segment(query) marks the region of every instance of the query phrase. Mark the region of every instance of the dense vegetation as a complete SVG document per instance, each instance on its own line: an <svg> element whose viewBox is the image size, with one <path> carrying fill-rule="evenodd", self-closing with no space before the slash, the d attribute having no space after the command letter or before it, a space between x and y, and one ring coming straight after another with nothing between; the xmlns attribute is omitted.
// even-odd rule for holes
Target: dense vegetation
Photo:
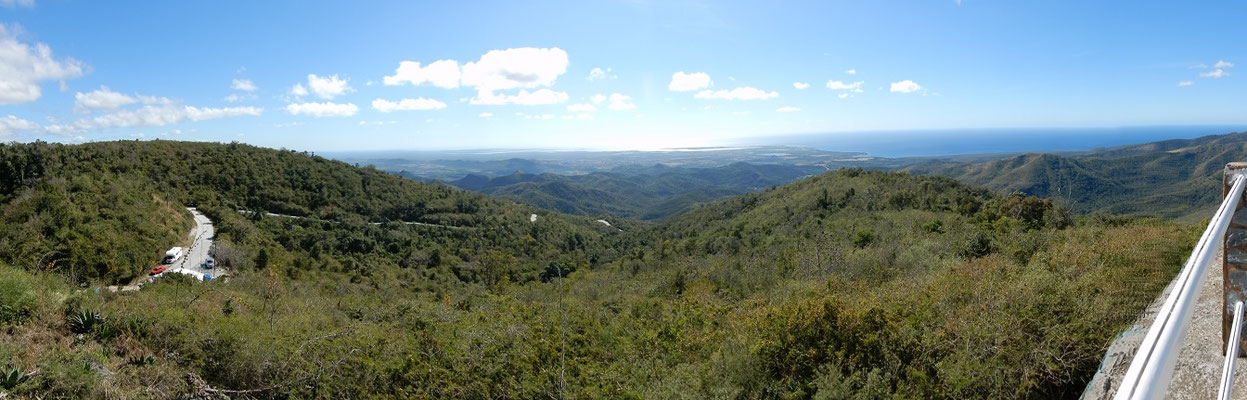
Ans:
<svg viewBox="0 0 1247 400"><path fill-rule="evenodd" d="M648 167L619 168L611 172L596 172L582 175L532 174L520 172L492 178L479 175L470 175L449 184L465 189L489 195L513 199L519 202L571 214L607 215L646 220L660 220L684 213L698 205L720 198L757 191L773 186L785 184L805 176L825 171L822 166L756 165L744 163L712 168L686 168L665 166L660 164Z"/></svg>
<svg viewBox="0 0 1247 400"><path fill-rule="evenodd" d="M35 144L0 146L4 226L40 225L41 247L16 252L12 240L0 246L0 343L0 366L17 378L1 382L0 391L49 398L183 397L324 398L394 397L411 398L1049 398L1078 396L1109 341L1171 278L1194 232L1162 221L1102 217L1075 219L1048 200L1020 195L1001 196L948 179L845 169L705 206L652 228L620 220L622 231L578 218L301 154L246 146L167 142L116 142L70 146ZM182 206L198 206L217 222L219 262L235 272L229 282L200 283L168 278L129 294L80 290L77 285L119 280L120 272L100 268L112 255L81 252L63 241L83 237L113 244L145 234L154 249L124 250L141 261L176 243L188 223ZM107 227L157 217L167 233ZM61 209L73 209L79 224L46 223ZM51 271L38 259L44 249L65 252ZM293 218L238 213L238 209L304 216ZM100 178L99 186L62 183ZM135 207L110 206L109 195Z"/></svg>
<svg viewBox="0 0 1247 400"><path fill-rule="evenodd" d="M1247 133L1233 133L1189 139L1170 140L1098 150L1077 155L1029 154L998 160L968 163L931 160L905 169L914 173L948 176L973 184L1004 191L1020 191L1030 195L1057 199L1079 213L1101 212L1142 216L1156 216L1191 221L1198 221L1211 215L1221 195L1222 170L1226 163L1247 160Z"/></svg>

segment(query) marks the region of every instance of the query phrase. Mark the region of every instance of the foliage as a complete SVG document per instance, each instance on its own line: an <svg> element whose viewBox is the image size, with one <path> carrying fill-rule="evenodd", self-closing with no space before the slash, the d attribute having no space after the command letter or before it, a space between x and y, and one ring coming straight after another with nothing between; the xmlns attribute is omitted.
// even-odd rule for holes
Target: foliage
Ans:
<svg viewBox="0 0 1247 400"><path fill-rule="evenodd" d="M227 282L163 279L131 294L77 289L89 270L29 268L36 251L15 251L13 242L0 242L0 253L21 262L0 267L0 297L26 300L24 318L0 320L0 360L41 372L12 389L17 396L85 398L187 397L204 392L260 398L1056 398L1078 396L1108 343L1171 279L1195 232L1172 222L1073 217L1052 202L1021 195L1002 196L949 179L853 169L837 171L706 205L655 226L620 221L621 232L583 217L569 216L296 153L232 144L124 142L67 146L38 144L3 147L7 174L0 207L13 207L24 196L53 196L41 185L65 177L116 174L121 190L161 187L169 215L183 214L181 205L195 205L214 221L218 237L214 253L233 275ZM84 223L50 230L64 237L116 234L116 242L148 231L96 229L128 216L98 208L83 208ZM0 224L15 226L45 219L39 212L0 214ZM101 205L102 191L76 190L70 197Z"/></svg>

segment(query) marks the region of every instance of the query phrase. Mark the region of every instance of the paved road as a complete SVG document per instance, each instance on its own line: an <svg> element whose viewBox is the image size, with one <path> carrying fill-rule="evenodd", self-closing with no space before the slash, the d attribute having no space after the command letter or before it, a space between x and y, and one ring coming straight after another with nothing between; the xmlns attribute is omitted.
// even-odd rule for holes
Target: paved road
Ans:
<svg viewBox="0 0 1247 400"><path fill-rule="evenodd" d="M210 276L217 276L221 272L214 269L205 269L204 264L210 258L209 251L212 246L215 233L214 226L211 220L192 207L188 209L192 214L196 223L195 228L191 231L190 235L193 239L192 243L187 250L187 255L183 257L181 261L177 262L174 266L182 268Z"/></svg>

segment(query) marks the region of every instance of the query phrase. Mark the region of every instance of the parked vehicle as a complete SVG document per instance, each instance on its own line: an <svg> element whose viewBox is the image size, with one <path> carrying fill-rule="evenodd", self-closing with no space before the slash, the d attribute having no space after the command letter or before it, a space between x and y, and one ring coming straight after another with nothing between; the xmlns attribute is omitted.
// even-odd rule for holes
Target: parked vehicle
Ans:
<svg viewBox="0 0 1247 400"><path fill-rule="evenodd" d="M149 275L151 276L155 276L160 274L164 272L167 268L167 267L163 265L159 265L150 271Z"/></svg>
<svg viewBox="0 0 1247 400"><path fill-rule="evenodd" d="M165 256L162 262L164 264L171 264L176 261L180 259L184 254L184 249L181 247L173 247L165 253Z"/></svg>

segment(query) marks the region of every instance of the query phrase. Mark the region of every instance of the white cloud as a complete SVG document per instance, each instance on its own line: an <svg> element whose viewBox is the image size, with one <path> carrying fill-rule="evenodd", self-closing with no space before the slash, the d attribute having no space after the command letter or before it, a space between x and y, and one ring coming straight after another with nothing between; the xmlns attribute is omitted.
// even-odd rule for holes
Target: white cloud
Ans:
<svg viewBox="0 0 1247 400"><path fill-rule="evenodd" d="M494 114L489 112L483 112L477 115L481 118L490 118L494 117Z"/></svg>
<svg viewBox="0 0 1247 400"><path fill-rule="evenodd" d="M1182 80L1184 81L1179 81L1177 84L1178 87L1187 87L1191 86L1195 83L1194 82L1189 80Z"/></svg>
<svg viewBox="0 0 1247 400"><path fill-rule="evenodd" d="M711 86L712 82L709 76L705 72L685 73L682 70L674 73L668 87L669 91L675 91L679 92L692 91L707 88Z"/></svg>
<svg viewBox="0 0 1247 400"><path fill-rule="evenodd" d="M358 112L358 108L355 104L351 103L342 104L329 102L320 103L316 102L310 102L306 103L295 103L286 105L286 111L293 115L298 115L303 114L315 117L340 117L353 116Z"/></svg>
<svg viewBox="0 0 1247 400"><path fill-rule="evenodd" d="M297 83L289 89L289 94L297 97L301 96L305 96L309 94L308 90L301 83Z"/></svg>
<svg viewBox="0 0 1247 400"><path fill-rule="evenodd" d="M223 99L227 102L233 103L245 101L250 101L255 100L258 98L256 95L248 93L240 94L235 93L227 96Z"/></svg>
<svg viewBox="0 0 1247 400"><path fill-rule="evenodd" d="M905 80L901 81L890 83L890 91L896 93L911 93L916 92L923 89L920 85L911 80Z"/></svg>
<svg viewBox="0 0 1247 400"><path fill-rule="evenodd" d="M439 60L422 67L419 62L409 61L401 61L394 75L383 77L383 83L388 86L400 85L407 83L417 86L427 84L446 89L457 88L460 84L461 71L458 62L454 60Z"/></svg>
<svg viewBox="0 0 1247 400"><path fill-rule="evenodd" d="M512 103L529 105L538 104L550 104L565 101L567 97L566 93L543 89L532 92L522 90L516 95L501 95L493 92L501 90L526 89L551 86L567 70L568 56L564 50L557 48L534 48L529 47L501 50L493 50L482 56L479 60L462 65L461 84L477 89L478 95L470 102L474 104L497 104Z"/></svg>
<svg viewBox="0 0 1247 400"><path fill-rule="evenodd" d="M555 116L552 114L525 114L524 117L526 119L530 119L549 120L554 119Z"/></svg>
<svg viewBox="0 0 1247 400"><path fill-rule="evenodd" d="M694 97L701 99L747 100L769 99L779 96L777 92L769 92L759 89L751 87L740 87L729 90L717 90L719 91L704 90L697 93Z"/></svg>
<svg viewBox="0 0 1247 400"><path fill-rule="evenodd" d="M11 115L6 117L0 118L0 139L19 131L25 131L38 130L39 124Z"/></svg>
<svg viewBox="0 0 1247 400"><path fill-rule="evenodd" d="M207 120L239 116L260 116L264 109L256 107L229 107L217 108L164 104L162 105L146 105L134 110L125 110L89 118L80 119L72 123L47 125L42 128L44 132L56 134L65 134L106 129L162 126L187 121L197 122Z"/></svg>
<svg viewBox="0 0 1247 400"><path fill-rule="evenodd" d="M235 90L243 91L248 92L255 92L258 88L252 81L248 79L233 79L231 84L231 88Z"/></svg>
<svg viewBox="0 0 1247 400"><path fill-rule="evenodd" d="M800 108L791 106L786 106L788 107L781 107L775 110L778 112L784 113L797 112L801 111L801 109Z"/></svg>
<svg viewBox="0 0 1247 400"><path fill-rule="evenodd" d="M593 112L597 110L596 106L589 104L572 104L567 106L567 111L572 112Z"/></svg>
<svg viewBox="0 0 1247 400"><path fill-rule="evenodd" d="M1203 78L1212 78L1217 79L1226 77L1231 76L1229 72L1222 68L1215 68L1213 70L1201 73L1199 76Z"/></svg>
<svg viewBox="0 0 1247 400"><path fill-rule="evenodd" d="M87 93L77 92L74 97L75 99L75 111L79 112L100 109L116 109L126 105L136 103L138 100L131 96L112 91L105 86L101 85L99 89Z"/></svg>
<svg viewBox="0 0 1247 400"><path fill-rule="evenodd" d="M833 90L842 90L858 92L858 93L863 92L861 88L864 82L860 81L850 83L846 83L841 81L835 80L829 80L826 84L826 88Z"/></svg>
<svg viewBox="0 0 1247 400"><path fill-rule="evenodd" d="M591 101L595 104L599 104L607 100L606 96L602 94L595 94L591 99Z"/></svg>
<svg viewBox="0 0 1247 400"><path fill-rule="evenodd" d="M803 90L811 86L807 83L799 82L794 82L793 85L797 90Z"/></svg>
<svg viewBox="0 0 1247 400"><path fill-rule="evenodd" d="M1235 67L1233 63L1222 60L1219 60L1214 66L1214 68L1230 68Z"/></svg>
<svg viewBox="0 0 1247 400"><path fill-rule="evenodd" d="M491 92L478 92L478 96L470 100L471 104L486 105L518 104L521 105L545 105L561 103L567 101L569 97L566 92L558 92L548 89L540 89L532 92L525 90L521 90L515 95L511 95L499 94Z"/></svg>
<svg viewBox="0 0 1247 400"><path fill-rule="evenodd" d="M401 110L405 111L414 110L433 110L445 108L446 104L440 101L433 99L421 98L412 99L403 99L398 102L390 101L382 99L375 99L371 104L373 108L381 112L387 113L392 111Z"/></svg>
<svg viewBox="0 0 1247 400"><path fill-rule="evenodd" d="M851 75L854 75L858 72L854 69L847 69L849 70L845 70L844 73Z"/></svg>
<svg viewBox="0 0 1247 400"><path fill-rule="evenodd" d="M841 93L837 95L838 98L843 99L847 98L850 96L849 93Z"/></svg>
<svg viewBox="0 0 1247 400"><path fill-rule="evenodd" d="M82 63L71 58L58 61L54 59L50 47L42 43L31 45L19 41L17 36L19 28L12 28L0 23L0 105L28 103L37 100L42 94L40 81L58 80L62 81L83 75L84 67Z"/></svg>
<svg viewBox="0 0 1247 400"><path fill-rule="evenodd" d="M330 99L354 90L349 85L348 81L339 78L336 74L325 77L321 77L314 74L308 74L308 89L322 99Z"/></svg>
<svg viewBox="0 0 1247 400"><path fill-rule="evenodd" d="M594 67L590 72L586 79L590 81L600 80L607 79L616 79L617 77L613 72L612 68L606 68L605 70L599 67Z"/></svg>
<svg viewBox="0 0 1247 400"><path fill-rule="evenodd" d="M170 105L175 103L173 100L166 97L150 96L139 94L137 96L140 102L146 105Z"/></svg>
<svg viewBox="0 0 1247 400"><path fill-rule="evenodd" d="M637 107L631 101L631 97L618 93L614 93L609 96L610 103L608 107L609 109L619 111L632 110Z"/></svg>
<svg viewBox="0 0 1247 400"><path fill-rule="evenodd" d="M36 4L34 0L0 0L0 5L8 7L14 7L19 6L28 7L32 7Z"/></svg>

